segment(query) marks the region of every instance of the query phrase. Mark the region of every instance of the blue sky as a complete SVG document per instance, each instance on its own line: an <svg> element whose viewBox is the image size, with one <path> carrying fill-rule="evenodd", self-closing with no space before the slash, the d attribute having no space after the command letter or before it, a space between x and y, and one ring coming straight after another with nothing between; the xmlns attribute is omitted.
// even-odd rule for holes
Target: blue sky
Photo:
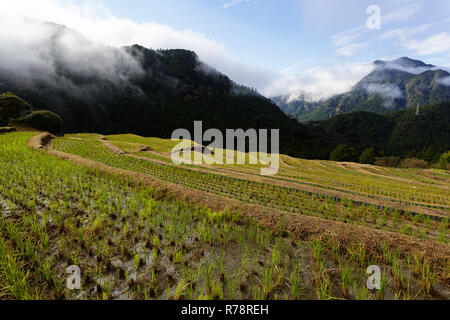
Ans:
<svg viewBox="0 0 450 320"><path fill-rule="evenodd" d="M399 36L393 36L384 40L375 38L393 30L404 29L405 35L408 29L413 29L428 24L432 24L413 38L419 40L450 30L450 0L409 1L405 0L373 1L357 0L277 0L252 0L248 1L216 0L163 0L134 0L132 6L121 0L103 0L104 4L117 16L127 17L137 22L152 21L170 26L176 29L191 29L223 43L244 62L264 66L277 71L299 64L314 66L336 59L348 61L364 61L377 58L410 55L436 62L449 64L449 51L436 54L418 54L416 50L400 45ZM365 25L369 16L366 12L367 7L374 4L381 8L382 25L380 30L361 30L362 36L353 43L362 44L362 48L351 54L343 57L333 43L333 35ZM385 23L382 18L389 15L393 15ZM235 4L225 8L225 4Z"/></svg>
<svg viewBox="0 0 450 320"><path fill-rule="evenodd" d="M103 0L99 1L87 0L16 0L14 6L10 1L0 0L31 16L64 24L97 41L116 46L138 43L151 48L184 48L196 51L201 59L238 82L254 87L266 95L290 94L295 95L302 93L310 94L314 100L348 90L352 85L371 70L371 62L377 59L391 59L407 56L445 67L450 67L450 0L232 0ZM369 5L377 5L381 11L381 29L369 30L365 24L369 16L366 11Z"/></svg>

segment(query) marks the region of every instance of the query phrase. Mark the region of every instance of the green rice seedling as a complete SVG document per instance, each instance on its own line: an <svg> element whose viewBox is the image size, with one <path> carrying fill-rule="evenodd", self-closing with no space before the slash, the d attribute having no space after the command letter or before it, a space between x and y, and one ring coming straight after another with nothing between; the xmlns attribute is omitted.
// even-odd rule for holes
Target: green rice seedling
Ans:
<svg viewBox="0 0 450 320"><path fill-rule="evenodd" d="M403 291L403 299L406 300L411 300L415 299L415 297L412 291L411 282L410 283L410 278L407 278L406 281L405 289Z"/></svg>
<svg viewBox="0 0 450 320"><path fill-rule="evenodd" d="M134 266L136 270L138 270L140 266L141 260L139 253L136 253L134 256Z"/></svg>
<svg viewBox="0 0 450 320"><path fill-rule="evenodd" d="M281 261L281 255L280 251L276 248L273 248L272 253L272 262L273 266L279 266L279 265Z"/></svg>
<svg viewBox="0 0 450 320"><path fill-rule="evenodd" d="M385 296L386 290L388 283L386 274L386 270L384 268L381 275L380 288L377 294L379 300L383 300Z"/></svg>
<svg viewBox="0 0 450 320"><path fill-rule="evenodd" d="M238 289L237 286L237 279L233 278L228 281L227 282L228 295L231 300L235 300L237 299L237 295L236 294Z"/></svg>
<svg viewBox="0 0 450 320"><path fill-rule="evenodd" d="M0 201L7 199L16 204L17 214L6 221L14 220L14 227L9 227L14 237L7 240L13 242L19 265L32 266L27 282L31 296L37 284L52 297L57 293L52 283L58 276L49 272L49 267L58 266L60 261L72 263L72 255L92 276L110 279L111 288L120 287L123 275L109 269L110 257L118 258L125 266L135 263L136 249L143 247L139 254L148 257L149 268L139 268L138 279L148 279L147 286L137 283L128 288L127 294L132 298L165 298L164 289L169 287L173 298L178 288L171 279L164 276L159 277L157 271L172 253L171 265L188 286L180 296L184 298L250 298L255 291L255 296L284 299L295 296L300 299L296 283L300 286L302 273L294 269L300 252L306 248L288 243L293 239L281 229L271 235L248 219L243 219L237 213L231 216L196 208L178 199L171 198L159 189L150 190L145 183L106 173L100 170L74 166L69 162L26 148L27 135L17 134L15 152L7 151L11 142L0 136ZM226 197L256 200L260 205L266 197L268 205L280 206L283 211L297 206L302 214L312 215L321 206L329 220L355 220L359 210L372 214L365 206L356 205L349 199L346 205L333 203L330 198L316 197L272 183L247 182L248 180L223 177L212 170L196 171L186 166L174 167L120 155L113 155L95 140L87 142L55 139L55 148L61 142L67 148L83 157L112 166L154 176L159 179L210 193L224 192ZM327 285L331 288L339 286L340 281L325 272L328 249L334 261L341 256L345 265L349 267L363 260L357 246L352 247L353 257L341 254L337 244L322 243L311 250L314 259L312 263L306 258L305 275L313 268L316 276L315 288L306 288L306 293L327 292ZM339 168L325 162L311 173L318 185L340 192L339 188L377 195L382 189L374 184L359 184L347 179L331 184L330 176L341 178ZM388 183L382 197L398 198L409 195ZM436 240L438 223L432 221L430 237ZM223 258L233 249L232 258L238 262L236 267ZM0 218L0 233L7 237L6 222ZM177 258L177 250L187 257L180 263L173 263ZM355 279L343 281L362 281L362 276L355 272ZM84 291L83 298L97 298L93 294ZM213 264L210 274L201 270ZM372 258L365 252L365 264ZM429 197L425 195L414 195L416 199ZM161 233L165 238L159 237L153 242L153 238ZM312 182L302 175L302 182ZM424 225L413 225L415 231ZM201 266L199 275L195 272L197 266ZM322 168L330 168L332 175ZM65 296L75 299L75 294ZM234 282L235 291L229 283ZM28 204L35 212L29 211ZM253 270L257 276L252 278ZM326 294L319 295L326 299Z"/></svg>
<svg viewBox="0 0 450 320"><path fill-rule="evenodd" d="M363 245L359 242L357 247L358 257L358 261L361 267L363 267L365 265L366 257L366 251Z"/></svg>
<svg viewBox="0 0 450 320"><path fill-rule="evenodd" d="M402 262L398 256L395 256L393 259L392 264L391 273L394 279L395 284L397 288L401 288L403 286L404 282L404 277L405 279L404 273L402 269Z"/></svg>
<svg viewBox="0 0 450 320"><path fill-rule="evenodd" d="M328 300L332 299L332 285L330 279L330 277L327 273L324 277L320 277L319 282L318 281L316 292L317 290L317 296L319 300Z"/></svg>
<svg viewBox="0 0 450 320"><path fill-rule="evenodd" d="M428 231L427 229L423 227L423 229L422 227L419 231L419 237L421 237L423 239L429 239Z"/></svg>
<svg viewBox="0 0 450 320"><path fill-rule="evenodd" d="M214 279L211 286L211 295L213 299L218 300L223 300L224 295L223 290L223 284L220 282L216 282Z"/></svg>
<svg viewBox="0 0 450 320"><path fill-rule="evenodd" d="M206 293L210 294L214 285L214 281L213 270L214 266L212 263L208 262L206 262L203 266L201 271L204 278L204 280L206 287Z"/></svg>
<svg viewBox="0 0 450 320"><path fill-rule="evenodd" d="M160 243L160 240L158 236L156 235L154 235L152 239L152 242L155 247L159 247Z"/></svg>
<svg viewBox="0 0 450 320"><path fill-rule="evenodd" d="M324 262L322 258L323 246L321 241L317 240L313 240L311 243L311 250L313 257L314 260L316 264L316 269L317 267L320 274L323 271L324 263Z"/></svg>
<svg viewBox="0 0 450 320"><path fill-rule="evenodd" d="M272 290L273 284L273 270L272 268L268 268L264 270L263 290L263 295L264 299L268 299L267 298L270 294Z"/></svg>
<svg viewBox="0 0 450 320"><path fill-rule="evenodd" d="M383 226L383 222L382 218L375 220L375 224L377 228L381 229Z"/></svg>
<svg viewBox="0 0 450 320"><path fill-rule="evenodd" d="M263 289L258 286L254 286L252 289L253 295L253 300L259 301L264 300L265 300L265 296L264 295Z"/></svg>
<svg viewBox="0 0 450 320"><path fill-rule="evenodd" d="M242 267L242 269L245 273L248 269L248 259L247 255L246 255L242 257L241 265Z"/></svg>
<svg viewBox="0 0 450 320"><path fill-rule="evenodd" d="M330 239L331 247L331 252L333 259L335 263L339 263L340 254L341 250L341 247L340 242L333 239Z"/></svg>
<svg viewBox="0 0 450 320"><path fill-rule="evenodd" d="M377 208L373 205L371 205L370 208L370 213L372 217L374 223L376 223L378 216Z"/></svg>
<svg viewBox="0 0 450 320"><path fill-rule="evenodd" d="M441 221L439 228L439 232L438 241L445 244L446 242L447 244L447 237L448 223L448 219L445 219Z"/></svg>
<svg viewBox="0 0 450 320"><path fill-rule="evenodd" d="M180 250L176 251L173 255L173 259L172 260L175 264L182 263L183 261L183 252Z"/></svg>
<svg viewBox="0 0 450 320"><path fill-rule="evenodd" d="M24 271L24 267L17 258L17 256L14 256L8 253L6 245L2 238L0 241L0 274L2 279L7 283L7 287L3 289L15 299L27 299L38 298L37 294L30 292L28 281L30 273Z"/></svg>
<svg viewBox="0 0 450 320"><path fill-rule="evenodd" d="M204 221L198 224L198 232L200 236L205 243L211 243L212 239L212 231L210 225L205 221Z"/></svg>
<svg viewBox="0 0 450 320"><path fill-rule="evenodd" d="M387 209L386 207L383 213L382 224L384 226L386 226L388 221L388 216Z"/></svg>
<svg viewBox="0 0 450 320"><path fill-rule="evenodd" d="M152 267L151 272L151 287L154 287L157 279L156 276L156 272L154 267Z"/></svg>
<svg viewBox="0 0 450 320"><path fill-rule="evenodd" d="M189 283L186 288L186 299L189 300L194 300L194 290L191 283Z"/></svg>
<svg viewBox="0 0 450 320"><path fill-rule="evenodd" d="M396 209L394 212L392 220L393 226L394 231L397 231L398 230L398 226L399 218L400 214L398 210Z"/></svg>
<svg viewBox="0 0 450 320"><path fill-rule="evenodd" d="M189 284L190 283L185 283L187 282L183 279L180 281L179 281L176 289L174 293L173 298L174 300L178 300L182 299Z"/></svg>
<svg viewBox="0 0 450 320"><path fill-rule="evenodd" d="M296 299L299 297L299 293L301 278L301 269L299 264L295 264L291 273L290 280L290 291L292 299Z"/></svg>
<svg viewBox="0 0 450 320"><path fill-rule="evenodd" d="M421 273L423 264L423 256L417 254L413 256L414 262L413 267L411 271L417 278Z"/></svg>
<svg viewBox="0 0 450 320"><path fill-rule="evenodd" d="M349 266L344 264L340 258L339 263L339 269L341 273L341 290L344 297L344 298L348 298L349 296L349 291L352 285L352 279L353 271Z"/></svg>
<svg viewBox="0 0 450 320"><path fill-rule="evenodd" d="M389 249L385 241L383 244L383 257L385 261L386 264L392 265L395 255L395 253L391 252L393 251Z"/></svg>
<svg viewBox="0 0 450 320"><path fill-rule="evenodd" d="M353 285L355 300L369 300L369 292L366 286L365 286L361 288L360 289L356 283Z"/></svg>
<svg viewBox="0 0 450 320"><path fill-rule="evenodd" d="M429 264L425 262L424 262L422 266L421 279L421 287L423 291L427 294L430 294L431 288L435 285L436 281L436 271L434 270L432 271Z"/></svg>
<svg viewBox="0 0 450 320"><path fill-rule="evenodd" d="M406 235L409 235L411 232L411 226L407 224L403 224L405 225L402 225L401 232L402 233Z"/></svg>
<svg viewBox="0 0 450 320"><path fill-rule="evenodd" d="M152 251L152 258L155 263L158 257L158 252L156 248L155 247Z"/></svg>

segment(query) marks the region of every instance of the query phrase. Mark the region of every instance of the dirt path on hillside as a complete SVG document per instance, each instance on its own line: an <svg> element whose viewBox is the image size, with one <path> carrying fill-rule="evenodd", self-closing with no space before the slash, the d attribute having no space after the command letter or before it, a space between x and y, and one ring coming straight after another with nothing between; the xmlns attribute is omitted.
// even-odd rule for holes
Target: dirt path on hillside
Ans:
<svg viewBox="0 0 450 320"><path fill-rule="evenodd" d="M28 146L38 150L40 149L49 148L51 144L51 141L56 137L47 132L43 132L36 135L29 139L28 144Z"/></svg>
<svg viewBox="0 0 450 320"><path fill-rule="evenodd" d="M403 258L415 256L422 256L433 266L438 270L438 278L450 286L450 276L447 270L450 257L450 246L431 241L386 231L348 224L316 217L285 212L224 197L162 181L151 176L130 171L107 166L101 163L58 151L52 148L48 133L42 133L30 139L28 145L37 149L45 147L48 153L63 159L72 161L73 163L113 174L128 175L137 183L144 183L156 190L155 196L157 200L184 201L195 206L208 207L214 210L226 210L250 217L263 226L279 232L287 231L295 234L300 238L306 240L321 238L339 242L343 247L354 246L361 244L369 254L377 259L383 260L383 251L385 246L394 252L399 251Z"/></svg>
<svg viewBox="0 0 450 320"><path fill-rule="evenodd" d="M105 146L110 149L110 151L116 154L125 154L125 152L119 148L111 144L110 141L108 141L104 135L99 135L99 139L98 140Z"/></svg>

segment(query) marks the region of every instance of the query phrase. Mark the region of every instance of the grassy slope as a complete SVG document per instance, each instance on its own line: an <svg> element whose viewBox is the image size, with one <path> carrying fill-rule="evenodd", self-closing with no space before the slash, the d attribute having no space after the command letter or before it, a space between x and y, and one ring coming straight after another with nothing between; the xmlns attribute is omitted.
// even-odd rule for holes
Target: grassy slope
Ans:
<svg viewBox="0 0 450 320"><path fill-rule="evenodd" d="M420 277L420 269L424 263L419 261L418 277L412 277L405 290L405 266L394 253L387 253L394 268L377 261L386 271L386 286L381 293L371 294L365 288L365 265L374 262L361 247L342 249L338 244L325 241L304 241L292 235L286 237L261 228L249 221L226 212L212 212L206 209L197 209L181 202L163 202L153 199L157 191L119 176L81 167L25 147L25 142L32 134L13 133L0 136L0 187L0 194L3 214L0 218L2 237L12 246L18 248L15 263L0 257L0 290L5 298L33 298L38 287L40 296L54 298L116 298L124 295L134 298L189 298L200 299L205 298L288 299L344 297L352 299L410 297L427 298L427 280ZM81 296L68 291L64 287L65 267L71 264L81 265L83 277L83 292Z"/></svg>
<svg viewBox="0 0 450 320"><path fill-rule="evenodd" d="M105 138L113 143L122 143L137 144L141 145L150 146L154 150L159 152L170 153L175 146L180 143L177 141L173 141L169 139L163 139L152 137L147 137L149 138L139 136L132 134L125 134L121 135L110 135ZM186 147L189 146L189 142L186 140ZM123 147L127 145L122 144Z"/></svg>
<svg viewBox="0 0 450 320"><path fill-rule="evenodd" d="M25 144L32 134L15 133L0 136L0 163L8 161L11 166L2 166L0 195L4 214L0 218L0 228L2 236L0 243L0 282L3 298L30 299L41 297L56 298L117 298L117 295L140 299L153 299L272 298L312 298L316 296L314 289L304 290L307 283L300 280L298 263L299 245L309 252L309 246L296 241L294 246L287 240L229 213L213 212L206 209L196 209L180 202L160 202L152 198L154 190L143 185L135 185L125 178L75 166L70 163L27 148ZM80 296L64 288L65 267L72 264L80 265L83 277L83 290ZM5 241L19 249L13 258L6 248ZM7 189L4 182L7 178L10 182Z"/></svg>
<svg viewBox="0 0 450 320"><path fill-rule="evenodd" d="M355 164L343 164L331 161L297 159L284 155L280 155L280 171L276 178L288 178L293 181L313 183L341 190L349 190L362 194L369 194L374 196L407 201L416 201L421 200L428 203L450 205L450 195L448 185L450 181L450 173L443 170L427 170L400 168L389 168ZM116 146L127 152L152 159L171 162L168 156L141 152L135 153L137 145L144 145L152 147L156 152L170 152L176 143L168 139L150 138L145 138L134 135L107 136L107 138ZM228 170L243 170L250 173L259 174L260 165L246 165L215 165L215 167ZM223 161L226 162L226 152L222 150L224 154ZM250 155L245 154L247 164Z"/></svg>

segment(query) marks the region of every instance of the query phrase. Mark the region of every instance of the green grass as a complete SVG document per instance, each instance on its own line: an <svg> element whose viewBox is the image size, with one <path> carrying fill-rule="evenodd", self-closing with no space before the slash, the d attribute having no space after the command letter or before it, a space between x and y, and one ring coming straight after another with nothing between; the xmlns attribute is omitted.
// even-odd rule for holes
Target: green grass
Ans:
<svg viewBox="0 0 450 320"><path fill-rule="evenodd" d="M262 227L256 222L227 211L215 212L179 201L154 200L158 191L124 176L106 173L99 170L75 165L68 161L25 147L31 133L8 133L0 136L0 203L2 210L0 220L0 298L13 299L113 299L117 292L133 299L319 299L341 298L342 277L347 285L351 283L355 293L345 297L351 299L359 298L372 299L378 296L365 291L365 265L372 263L384 264L363 253L361 247L338 250L326 240L305 241L293 235L275 232ZM207 179L218 178L185 171L180 175L169 167L132 160L128 157L113 155L100 142L62 138L55 142L57 148L75 150L86 157L90 156L109 164L140 165L163 175L181 177L186 174L199 186L205 186ZM421 261L418 268L422 272L416 277L408 278L409 288L414 294L420 293L424 288L431 293L437 274ZM82 270L82 292L72 292L65 288L65 267L77 264ZM336 261L355 271L350 276L330 275L327 270L340 270ZM386 290L386 297L406 297L405 289L389 286ZM392 258L393 275L401 275L402 265ZM242 180L229 186L242 191ZM223 181L214 180L216 187L221 186Z"/></svg>
<svg viewBox="0 0 450 320"><path fill-rule="evenodd" d="M73 134L66 134L64 135L65 137L81 139L93 140L97 140L100 139L101 135L94 133L77 133Z"/></svg>
<svg viewBox="0 0 450 320"><path fill-rule="evenodd" d="M175 146L180 142L178 141L173 141L169 139L164 139L149 137L148 138L139 136L132 134L124 134L122 135L112 135L106 136L106 139L114 143L120 142L125 143L129 143L147 146L150 146L154 151L166 153L170 153ZM188 147L189 143L187 140L186 144Z"/></svg>
<svg viewBox="0 0 450 320"><path fill-rule="evenodd" d="M342 166L342 164L330 161L320 161L297 159L280 154L281 163L278 175L268 179L273 179L275 183L284 180L301 185L309 185L318 188L342 193L350 196L354 195L397 204L403 204L426 207L431 207L450 214L450 194L448 186L450 182L450 174L443 170L426 170L399 168L371 167L366 166L362 168L357 164L353 164ZM166 153L158 157L145 153L137 154L148 158L167 162L171 161L168 155L178 143L169 139L147 138L131 134L107 136L107 139L114 145L126 152L135 154L143 146L151 146L155 152ZM219 164L214 166L219 170L226 170L259 175L260 164L254 165L231 165ZM87 135L87 139L92 139L96 135ZM245 154L247 164L250 154ZM186 141L186 147L193 143ZM226 158L224 153L224 163Z"/></svg>
<svg viewBox="0 0 450 320"><path fill-rule="evenodd" d="M442 228L444 232L439 233L439 222L432 220L428 224L418 221L411 225L413 216L405 214L399 219L395 211L378 209L354 203L351 199L345 199L341 202L334 201L331 197L327 197L320 194L312 194L301 190L268 183L253 181L190 169L182 166L174 166L112 153L109 149L98 141L78 140L63 138L58 138L54 143L54 147L59 150L103 163L110 166L150 175L162 180L197 189L222 196L281 210L309 215L315 215L329 219L357 223L361 222L365 225L377 226L383 229L398 232L398 224L405 230L407 224L409 232L419 238L423 230L427 230L430 238L446 242L448 235L448 228ZM385 222L381 225L377 222L375 217L383 215ZM359 209L363 214L357 214ZM369 213L373 212L368 219Z"/></svg>

